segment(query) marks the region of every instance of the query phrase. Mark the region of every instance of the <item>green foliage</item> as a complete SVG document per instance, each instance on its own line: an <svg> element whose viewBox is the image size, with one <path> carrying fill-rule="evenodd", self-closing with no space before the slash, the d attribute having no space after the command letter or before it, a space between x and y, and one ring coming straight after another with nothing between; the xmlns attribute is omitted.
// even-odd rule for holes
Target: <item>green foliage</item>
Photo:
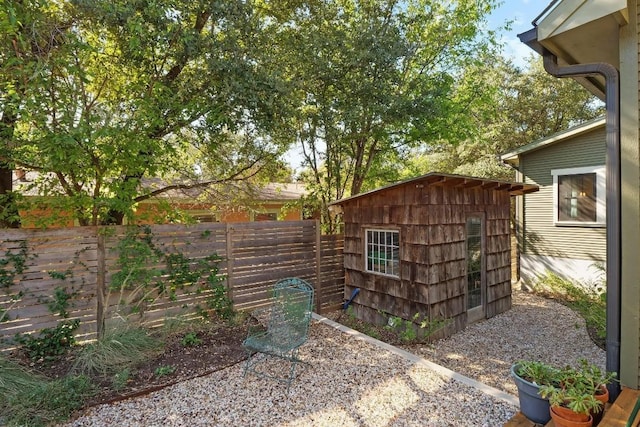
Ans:
<svg viewBox="0 0 640 427"><path fill-rule="evenodd" d="M23 335L17 334L15 338L16 342L22 346L32 360L37 362L50 361L66 353L75 343L74 331L79 327L80 321L76 319L71 321L67 320L59 322L55 328L46 328L41 330L36 336L32 335Z"/></svg>
<svg viewBox="0 0 640 427"><path fill-rule="evenodd" d="M227 290L225 286L221 284L215 284L210 287L211 295L206 300L207 306L217 316L225 320L232 320L235 314L235 311L233 307L233 301L229 298Z"/></svg>
<svg viewBox="0 0 640 427"><path fill-rule="evenodd" d="M44 426L67 420L73 413L84 405L85 400L93 394L94 387L88 377L78 376L69 376L51 381L38 381L4 397L6 404L3 408L3 415L8 426Z"/></svg>
<svg viewBox="0 0 640 427"><path fill-rule="evenodd" d="M567 366L557 371L555 384L548 384L541 386L540 391L541 396L549 399L549 403L553 406L562 406L567 407L578 413L587 414L601 411L603 403L598 400L595 397L600 387L608 384L615 380L616 373L606 373L596 366L588 363L586 359L579 359L577 367Z"/></svg>
<svg viewBox="0 0 640 427"><path fill-rule="evenodd" d="M198 337L196 332L189 332L182 337L181 344L185 347L192 347L200 345L203 341Z"/></svg>
<svg viewBox="0 0 640 427"><path fill-rule="evenodd" d="M180 252L172 252L158 248L154 242L150 227L130 227L115 249L118 253L118 264L120 271L114 274L108 292L119 292L118 307L122 315L143 314L147 305L161 298L175 301L180 293L208 293L206 300L207 305L215 314L229 320L234 314L232 305L221 282L223 278L219 273L219 264L223 259L216 254L194 259L188 257ZM208 317L207 311L195 307L200 315ZM157 268L164 263L164 269ZM201 238L211 237L208 235Z"/></svg>
<svg viewBox="0 0 640 427"><path fill-rule="evenodd" d="M386 327L397 334L401 341L411 343L428 339L433 333L448 325L451 321L444 319L440 319L430 320L426 317L421 316L420 313L415 313L410 320L395 316L389 316Z"/></svg>
<svg viewBox="0 0 640 427"><path fill-rule="evenodd" d="M412 0L401 3L385 0L362 3L351 0L340 0L333 2L321 2L308 9L304 4L287 12L272 24L283 67L296 77L292 100L293 110L284 132L302 143L305 165L309 168L304 180L320 204L323 223L328 226L329 232L336 230L326 206L330 201L361 192L373 181L394 180L393 172L409 153L409 149L425 143L458 140L468 132L458 124L467 122L457 119L469 113L469 100L453 96L455 83L464 68L478 60L481 53L492 49L493 35L481 32L485 18L495 6L494 0L447 2L427 0Z"/></svg>
<svg viewBox="0 0 640 427"><path fill-rule="evenodd" d="M567 280L551 272L547 272L544 276L540 277L534 286L533 291L547 297L555 299L571 308L578 313L585 319L588 329L595 331L596 344L603 346L606 335L606 292L602 292L607 288L603 281L589 284L585 284Z"/></svg>
<svg viewBox="0 0 640 427"><path fill-rule="evenodd" d="M105 376L114 375L143 361L155 354L162 346L161 342L151 336L143 329L124 324L108 330L102 338L95 342L85 345L79 350L72 371L86 375L99 374Z"/></svg>
<svg viewBox="0 0 640 427"><path fill-rule="evenodd" d="M148 267L157 263L160 255L151 242L151 230L148 226L141 229L136 227L131 227L127 229L126 236L119 241L115 249L117 253L117 264L120 270L113 275L110 282L110 289L115 290L119 290L132 289L139 286L146 287L151 283L152 279L160 274L159 270L154 270Z"/></svg>
<svg viewBox="0 0 640 427"><path fill-rule="evenodd" d="M355 315L354 311L353 306L348 306L345 312L347 317L346 321L343 321L344 324L365 334L375 339L381 340L383 338L380 332L377 327L368 323L358 321Z"/></svg>
<svg viewBox="0 0 640 427"><path fill-rule="evenodd" d="M19 249L16 253L10 249L5 252L4 257L0 259L0 288L8 288L13 284L17 277L25 271L26 267L26 263L28 256L27 242L23 240L20 242Z"/></svg>
<svg viewBox="0 0 640 427"><path fill-rule="evenodd" d="M559 385L559 369L542 362L536 361L521 360L517 362L515 372L518 376L527 381L541 386L544 385Z"/></svg>
<svg viewBox="0 0 640 427"><path fill-rule="evenodd" d="M413 177L429 171L435 171L500 179L513 179L513 170L502 163L496 154L503 153L598 117L604 113L603 104L572 79L559 79L550 75L543 69L541 58L532 56L527 67L522 69L508 61L497 56L487 56L484 61L480 61L467 67L455 84L452 95L461 102L466 101L468 106L456 118L459 126L468 130L462 139L431 142L413 151L407 162L396 167L403 170L402 177Z"/></svg>
<svg viewBox="0 0 640 427"><path fill-rule="evenodd" d="M33 388L45 382L45 378L8 359L0 355L0 407L7 407L9 397L18 393L23 390Z"/></svg>
<svg viewBox="0 0 640 427"><path fill-rule="evenodd" d="M170 177L188 188L213 182L247 179L256 175L281 153L284 142L266 136L267 131L281 121L286 81L271 64L271 52L262 29L266 18L257 20L257 4L236 0L207 2L196 7L187 0L142 2L96 0L75 2L10 2L9 12L0 14L0 59L3 65L0 71L2 157L9 164L22 165L44 173L32 185L60 212L71 212L81 225L119 223L133 214L135 204L175 187L149 188L142 181L143 177ZM193 173L195 164L199 166L200 174ZM5 213L12 216L16 208Z"/></svg>
<svg viewBox="0 0 640 427"><path fill-rule="evenodd" d="M69 293L64 287L58 286L54 290L53 300L48 302L47 305L48 309L53 313L58 315L63 318L68 318L69 316L68 308L71 306L70 300L78 294L78 292L73 292Z"/></svg>
<svg viewBox="0 0 640 427"><path fill-rule="evenodd" d="M175 367L171 366L160 366L154 371L155 375L159 377L167 376L173 374L174 371L175 373Z"/></svg>

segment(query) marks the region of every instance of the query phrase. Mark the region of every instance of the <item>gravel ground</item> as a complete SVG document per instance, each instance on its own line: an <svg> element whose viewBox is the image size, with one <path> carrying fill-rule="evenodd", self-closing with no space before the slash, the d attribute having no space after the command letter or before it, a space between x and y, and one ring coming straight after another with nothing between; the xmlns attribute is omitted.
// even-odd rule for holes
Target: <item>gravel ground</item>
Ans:
<svg viewBox="0 0 640 427"><path fill-rule="evenodd" d="M137 398L91 408L67 426L367 426L502 426L517 410L515 397L461 376L465 375L514 394L508 375L509 366L517 360L529 357L561 364L583 357L604 365L604 353L591 344L581 318L562 305L516 291L513 310L489 320L473 325L455 336L430 346L412 347L411 351L457 371L457 374L351 331L346 333L320 322L312 325L309 341L300 350L300 358L305 361L287 396L285 387L270 380L250 375L243 379L241 364Z"/></svg>
<svg viewBox="0 0 640 427"><path fill-rule="evenodd" d="M579 358L584 358L604 369L606 364L606 353L594 344L587 332L584 319L569 308L551 300L514 289L512 309L491 319L474 324L453 336L430 345L405 346L406 350L474 379L517 396L517 389L509 374L510 366L519 360L537 360L559 366L576 363Z"/></svg>

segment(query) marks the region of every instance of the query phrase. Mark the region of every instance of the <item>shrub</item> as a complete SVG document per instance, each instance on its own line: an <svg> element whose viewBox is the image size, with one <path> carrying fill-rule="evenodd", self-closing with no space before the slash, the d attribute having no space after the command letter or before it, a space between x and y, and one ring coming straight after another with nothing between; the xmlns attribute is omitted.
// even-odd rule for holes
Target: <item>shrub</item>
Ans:
<svg viewBox="0 0 640 427"><path fill-rule="evenodd" d="M71 321L66 320L59 322L55 328L44 328L37 336L29 335L16 335L16 341L23 346L30 358L35 361L49 361L64 354L67 350L75 344L74 332L79 326L79 319Z"/></svg>

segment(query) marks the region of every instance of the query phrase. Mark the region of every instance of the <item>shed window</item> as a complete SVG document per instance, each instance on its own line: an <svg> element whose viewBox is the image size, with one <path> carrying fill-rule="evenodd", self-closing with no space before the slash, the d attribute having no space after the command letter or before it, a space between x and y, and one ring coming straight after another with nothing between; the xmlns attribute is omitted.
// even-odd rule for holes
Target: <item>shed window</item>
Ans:
<svg viewBox="0 0 640 427"><path fill-rule="evenodd" d="M399 277L399 231L388 230L366 229L366 270L372 272L384 274Z"/></svg>
<svg viewBox="0 0 640 427"><path fill-rule="evenodd" d="M605 193L605 179L604 167L590 167L586 168L576 168L556 170L552 170L554 189L554 221L556 225L604 225L606 212Z"/></svg>

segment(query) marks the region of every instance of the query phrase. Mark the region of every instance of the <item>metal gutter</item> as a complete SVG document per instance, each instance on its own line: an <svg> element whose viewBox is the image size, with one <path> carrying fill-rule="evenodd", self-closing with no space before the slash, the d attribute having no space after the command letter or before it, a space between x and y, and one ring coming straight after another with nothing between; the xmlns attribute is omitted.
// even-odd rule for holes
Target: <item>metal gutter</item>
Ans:
<svg viewBox="0 0 640 427"><path fill-rule="evenodd" d="M621 167L620 134L620 101L619 72L613 65L606 63L596 63L559 66L557 56L540 44L537 35L537 27L519 35L520 40L542 56L545 70L550 74L559 78L592 78L599 75L605 79L604 96L606 107L606 201L606 236L607 242L606 257L607 301L606 316L606 371L615 372L620 379L621 304ZM608 385L611 402L620 394L620 385L618 381Z"/></svg>
<svg viewBox="0 0 640 427"><path fill-rule="evenodd" d="M545 16L548 12L550 12L553 7L560 1L558 0L554 0L535 18L532 22L532 26L536 27L541 18Z"/></svg>
<svg viewBox="0 0 640 427"><path fill-rule="evenodd" d="M606 275L607 279L606 362L607 371L616 373L620 378L620 345L621 335L620 330L621 312L621 169L620 146L620 105L619 72L613 65L606 63L579 64L560 67L557 62L557 57L544 48L543 53L544 68L550 74L558 78L571 77L587 77L597 75L604 77L605 81L606 123L606 143L607 147L606 158L606 222L607 250ZM617 381L608 386L613 402L620 392L620 386Z"/></svg>

